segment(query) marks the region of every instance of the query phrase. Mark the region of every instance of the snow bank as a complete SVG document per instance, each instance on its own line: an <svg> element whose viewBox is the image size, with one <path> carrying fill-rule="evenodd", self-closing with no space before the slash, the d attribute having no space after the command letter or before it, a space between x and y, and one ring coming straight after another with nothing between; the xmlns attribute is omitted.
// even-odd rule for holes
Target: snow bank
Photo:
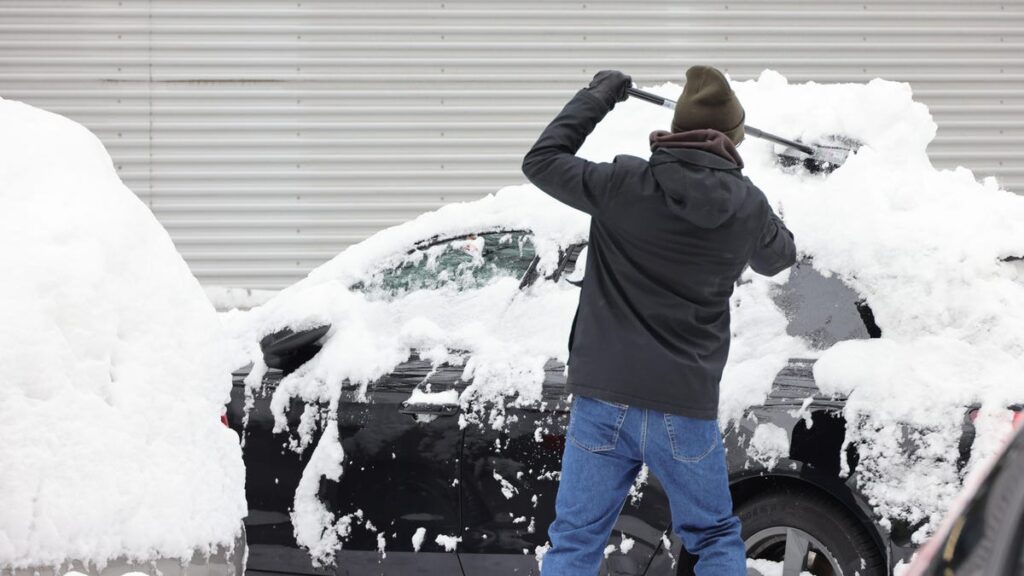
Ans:
<svg viewBox="0 0 1024 576"><path fill-rule="evenodd" d="M193 553L232 544L246 513L243 466L237 436L218 421L230 391L230 370L224 360L219 322L211 305L169 238L144 204L121 183L103 146L93 134L71 120L16 102L0 99L0 268L6 271L0 289L0 511L0 567L55 566L71 559L100 564L115 557L192 559Z"/></svg>
<svg viewBox="0 0 1024 576"><path fill-rule="evenodd" d="M759 185L796 235L798 248L822 274L839 276L868 299L884 337L878 340L842 343L821 354L785 332L788 321L771 299L773 289L788 279L788 272L769 279L746 272L732 297L733 342L723 379L720 411L723 425L766 397L776 373L793 357L821 356L815 372L823 391L849 395L849 439L863 445L859 482L879 512L923 521L936 518L957 482L955 444L966 403L983 402L986 411L1001 411L1010 400L1024 400L1024 282L1019 267L999 259L1024 253L1024 199L1000 189L991 178L979 183L968 170L940 171L932 167L925 150L937 130L925 106L914 102L908 85L877 80L865 84L793 85L772 71L755 80L734 84L753 126L813 143L838 134L864 142L864 147L830 177L781 170L772 144L749 138L740 146L750 178ZM466 292L419 291L386 302L347 289L355 283L369 281L381 265L400 261L414 242L440 234L451 235L495 228L535 230L542 271L553 270L559 248L586 238L588 219L527 185L509 187L476 202L453 204L381 233L342 253L260 308L231 318L235 340L256 366L249 385L259 386L264 368L255 342L284 326L299 328L332 323L322 354L282 381L272 401L281 430L286 426L285 411L294 396L311 403L336 403L344 382L362 388L407 358L413 348L427 351L432 362L464 364L464 378L473 380L460 399L470 422L502 427L506 403L538 401L547 358L567 359L566 340L579 292L564 283L542 283L521 294L514 279L505 278ZM669 126L670 111L632 99L617 106L588 139L580 155L603 162L623 153L648 157L647 133ZM895 437L907 423L919 428L920 455L898 474L880 472L905 455ZM305 474L315 478L339 473L335 466L307 467ZM675 99L681 87L667 83L651 90ZM924 463L942 460L941 473L928 475ZM317 516L317 521L330 533L330 517ZM782 440L775 435L764 446L778 449ZM296 503L296 512L321 509ZM466 351L456 358L448 350Z"/></svg>

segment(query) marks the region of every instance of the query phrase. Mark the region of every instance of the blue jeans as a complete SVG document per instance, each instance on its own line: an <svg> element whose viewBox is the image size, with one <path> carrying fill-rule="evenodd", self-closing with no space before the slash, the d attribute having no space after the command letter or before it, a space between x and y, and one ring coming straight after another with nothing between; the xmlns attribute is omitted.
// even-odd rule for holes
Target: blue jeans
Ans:
<svg viewBox="0 0 1024 576"><path fill-rule="evenodd" d="M697 576L746 576L745 554L738 518L733 514L722 438L716 421L695 419L576 395L571 409L556 505L556 518L549 528L550 548L542 559L542 576L588 576L597 574L606 544L641 464L645 462L664 487L670 502L673 531L678 535L687 551L699 558L695 568Z"/></svg>

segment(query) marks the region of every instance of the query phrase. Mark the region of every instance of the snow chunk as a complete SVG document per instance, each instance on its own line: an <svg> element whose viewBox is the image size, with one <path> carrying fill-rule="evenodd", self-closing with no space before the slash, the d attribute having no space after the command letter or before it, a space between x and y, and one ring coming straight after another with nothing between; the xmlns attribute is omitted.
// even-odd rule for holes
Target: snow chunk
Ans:
<svg viewBox="0 0 1024 576"><path fill-rule="evenodd" d="M643 496L643 487L647 485L649 477L649 468L645 462L641 467L630 488L628 495L631 505L635 506L639 506Z"/></svg>
<svg viewBox="0 0 1024 576"><path fill-rule="evenodd" d="M426 529L423 527L418 527L411 539L414 550L416 553L420 550L426 534Z"/></svg>
<svg viewBox="0 0 1024 576"><path fill-rule="evenodd" d="M773 469L781 458L789 457L790 440L785 429L771 423L761 423L756 428L750 441L747 452L748 456L769 470Z"/></svg>
<svg viewBox="0 0 1024 576"><path fill-rule="evenodd" d="M462 541L461 537L445 535L439 535L436 537L435 541L438 545L443 547L446 551L451 552L455 551L458 543Z"/></svg>
<svg viewBox="0 0 1024 576"><path fill-rule="evenodd" d="M507 499L511 499L516 494L518 494L518 489L510 482L500 475L497 471L493 471L493 478L500 483L503 496Z"/></svg>
<svg viewBox="0 0 1024 576"><path fill-rule="evenodd" d="M535 547L535 557L538 563L538 568L542 568L543 558L544 556L551 547L550 542L547 542L543 545L539 545Z"/></svg>
<svg viewBox="0 0 1024 576"><path fill-rule="evenodd" d="M631 551L635 544L635 540L626 536L623 533L621 542L619 547L621 554L627 554Z"/></svg>
<svg viewBox="0 0 1024 576"><path fill-rule="evenodd" d="M783 562L777 562L769 560L759 559L748 559L746 560L748 572L751 576L782 576L784 566ZM813 576L812 572L806 571L802 571L799 576Z"/></svg>
<svg viewBox="0 0 1024 576"><path fill-rule="evenodd" d="M244 472L238 436L219 422L232 385L218 318L206 295L149 209L121 182L104 147L92 132L66 118L10 100L0 100L0 267L7 272L0 285L0 439L0 567L55 566L71 559L101 565L115 557L192 559L193 553L233 544L245 515Z"/></svg>
<svg viewBox="0 0 1024 576"><path fill-rule="evenodd" d="M328 564L341 544L341 540L351 532L351 514L338 518L319 500L318 495L321 477L337 481L341 477L344 452L338 438L338 432L336 422L331 421L325 429L323 438L318 442L298 484L296 491L293 510L291 515L296 542L308 548L312 557L325 559ZM336 405L332 414L337 412Z"/></svg>
<svg viewBox="0 0 1024 576"><path fill-rule="evenodd" d="M421 389L417 388L412 391L409 399L405 403L410 404L449 405L459 404L459 395L457 391L453 389L437 392L425 392Z"/></svg>

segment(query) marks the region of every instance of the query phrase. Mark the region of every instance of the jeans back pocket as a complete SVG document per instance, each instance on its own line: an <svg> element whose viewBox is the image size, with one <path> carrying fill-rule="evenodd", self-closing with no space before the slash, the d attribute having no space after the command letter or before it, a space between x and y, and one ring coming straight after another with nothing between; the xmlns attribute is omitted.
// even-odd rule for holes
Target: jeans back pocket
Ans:
<svg viewBox="0 0 1024 576"><path fill-rule="evenodd" d="M721 434L716 420L706 420L692 418L664 413L665 424L674 459L683 462L698 462L711 453L721 442Z"/></svg>
<svg viewBox="0 0 1024 576"><path fill-rule="evenodd" d="M614 403L583 396L575 396L571 410L568 432L568 436L571 442L581 449L592 452L614 451L628 409L627 405Z"/></svg>

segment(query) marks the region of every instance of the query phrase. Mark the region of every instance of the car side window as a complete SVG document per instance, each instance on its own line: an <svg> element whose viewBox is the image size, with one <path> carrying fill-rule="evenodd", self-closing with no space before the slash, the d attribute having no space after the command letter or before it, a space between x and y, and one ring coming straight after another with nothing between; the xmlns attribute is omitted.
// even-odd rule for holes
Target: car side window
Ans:
<svg viewBox="0 0 1024 576"><path fill-rule="evenodd" d="M476 234L426 242L410 251L396 263L392 262L381 270L364 286L359 286L363 291L392 297L418 290L431 290L445 288L468 290L482 287L497 279L506 277L521 278L536 255L532 235L523 231L505 231Z"/></svg>

